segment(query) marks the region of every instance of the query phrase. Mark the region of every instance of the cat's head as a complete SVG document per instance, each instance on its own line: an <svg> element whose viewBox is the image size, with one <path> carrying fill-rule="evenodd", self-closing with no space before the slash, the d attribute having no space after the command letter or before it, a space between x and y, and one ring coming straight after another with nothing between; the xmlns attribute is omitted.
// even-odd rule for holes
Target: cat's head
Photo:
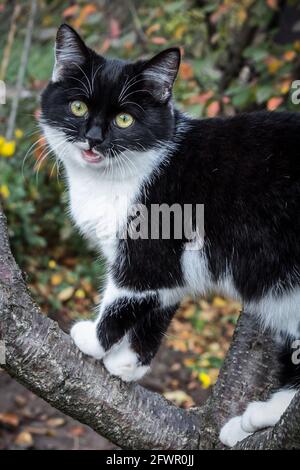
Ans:
<svg viewBox="0 0 300 470"><path fill-rule="evenodd" d="M175 119L171 99L173 86L180 63L180 53L178 48L167 49L149 60L142 60L132 63L120 60L105 58L88 48L78 34L69 25L62 25L58 30L55 49L55 62L52 79L43 93L41 103L42 107L41 122L47 139L59 158L67 164L78 164L83 167L102 168L118 163L118 158L135 159L134 155L157 148L170 139L174 131Z"/></svg>

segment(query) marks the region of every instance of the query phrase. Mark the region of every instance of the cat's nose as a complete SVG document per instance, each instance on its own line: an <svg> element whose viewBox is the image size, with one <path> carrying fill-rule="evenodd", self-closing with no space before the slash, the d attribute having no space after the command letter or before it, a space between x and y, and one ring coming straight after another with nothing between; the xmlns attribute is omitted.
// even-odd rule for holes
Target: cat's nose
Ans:
<svg viewBox="0 0 300 470"><path fill-rule="evenodd" d="M102 130L99 126L94 126L90 128L86 134L86 137L91 147L94 147L101 144L103 141L104 140Z"/></svg>

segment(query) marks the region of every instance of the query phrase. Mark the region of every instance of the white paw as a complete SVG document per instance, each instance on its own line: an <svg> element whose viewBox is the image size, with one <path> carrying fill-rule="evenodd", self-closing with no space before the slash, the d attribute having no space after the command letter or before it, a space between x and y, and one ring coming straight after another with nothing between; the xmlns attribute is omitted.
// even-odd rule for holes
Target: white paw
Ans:
<svg viewBox="0 0 300 470"><path fill-rule="evenodd" d="M267 426L266 421L267 416L266 415L268 406L268 402L253 402L248 405L246 410L242 416L242 427L246 432L252 433L259 429L263 428ZM272 425L274 424L269 424Z"/></svg>
<svg viewBox="0 0 300 470"><path fill-rule="evenodd" d="M281 390L272 395L272 397L266 402L258 401L250 403L247 408L242 417L242 426L245 431L250 432L255 432L256 430L274 426L278 422L290 403L296 392L296 390Z"/></svg>
<svg viewBox="0 0 300 470"><path fill-rule="evenodd" d="M108 371L113 375L121 378L124 382L136 381L142 378L143 375L149 370L149 366L143 366L138 363L138 358L135 352L131 348L126 337L122 340L121 344L114 347L112 349L103 360L105 366Z"/></svg>
<svg viewBox="0 0 300 470"><path fill-rule="evenodd" d="M240 416L233 418L226 423L221 430L220 435L220 439L222 443L230 447L234 446L235 444L259 429L263 429L275 425L280 419L292 400L296 393L296 390L282 390L272 395L272 396L269 400L264 402L260 401L253 402L249 404L242 416Z"/></svg>
<svg viewBox="0 0 300 470"><path fill-rule="evenodd" d="M101 359L105 354L104 350L101 346L99 341L97 337L96 327L96 323L92 321L80 321L74 325L71 329L70 334L74 342L79 349L84 353L97 359Z"/></svg>
<svg viewBox="0 0 300 470"><path fill-rule="evenodd" d="M247 437L251 434L243 430L242 425L242 416L238 416L229 420L222 428L220 432L219 438L223 444L229 447L233 447L236 443L241 441Z"/></svg>

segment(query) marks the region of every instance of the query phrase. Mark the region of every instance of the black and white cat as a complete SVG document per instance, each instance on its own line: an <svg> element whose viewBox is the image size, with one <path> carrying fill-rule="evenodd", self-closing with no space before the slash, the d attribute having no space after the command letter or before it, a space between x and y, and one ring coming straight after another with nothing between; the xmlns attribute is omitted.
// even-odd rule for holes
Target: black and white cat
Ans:
<svg viewBox="0 0 300 470"><path fill-rule="evenodd" d="M145 374L180 301L185 294L202 295L214 289L242 300L245 310L259 316L263 328L271 328L277 341L289 351L290 343L300 335L300 116L292 113L252 113L235 117L197 120L184 115L175 108L172 101L172 88L180 63L180 51L176 48L165 50L148 61L142 60L132 63L103 57L90 50L73 29L65 24L58 29L53 77L42 96L42 128L50 145L65 168L69 192L71 216L83 234L97 245L106 258L108 270L106 286L96 321L79 321L71 330L72 339L83 352L103 361L109 372L127 381L138 380ZM196 235L192 241L184 235L180 239L171 231L170 237L122 237L121 232L130 227L133 220L131 206L137 204L150 210L155 205L205 205L205 235L199 230L195 216L191 216ZM227 445L231 446L256 430L276 423L292 399L300 382L300 366L292 363L291 354L287 353L281 379L282 387L266 402L251 403L243 415L232 419L221 430L220 439Z"/></svg>

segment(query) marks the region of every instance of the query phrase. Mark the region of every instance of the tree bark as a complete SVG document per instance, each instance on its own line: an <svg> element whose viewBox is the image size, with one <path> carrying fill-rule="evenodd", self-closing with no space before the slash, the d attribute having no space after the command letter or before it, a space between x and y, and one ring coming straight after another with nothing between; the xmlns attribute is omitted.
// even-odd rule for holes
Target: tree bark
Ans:
<svg viewBox="0 0 300 470"><path fill-rule="evenodd" d="M84 356L75 346L68 335L61 330L56 323L44 316L30 295L25 282L25 276L18 267L10 250L5 217L0 208L0 340L5 341L6 355L4 369L17 380L58 409L87 425L121 447L127 449L195 449L223 448L218 438L220 428L230 417L241 413L252 399L265 399L272 388L276 386L276 358L274 346L270 337L261 333L253 318L244 312L239 321L230 350L221 371L219 379L204 407L184 410L173 405L158 394L151 392L136 384L126 384L108 374L100 362ZM281 420L274 428L258 432L235 447L241 449L259 449L300 448L300 398L298 394Z"/></svg>

